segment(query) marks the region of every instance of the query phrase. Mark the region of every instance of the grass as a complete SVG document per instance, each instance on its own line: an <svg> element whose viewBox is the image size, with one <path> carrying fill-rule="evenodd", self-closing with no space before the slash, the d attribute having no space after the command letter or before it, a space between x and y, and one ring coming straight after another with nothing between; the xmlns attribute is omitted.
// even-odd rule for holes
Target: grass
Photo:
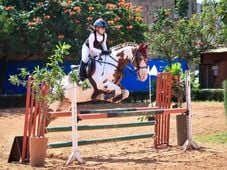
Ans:
<svg viewBox="0 0 227 170"><path fill-rule="evenodd" d="M220 132L222 133L211 134L213 135L208 135L196 136L195 139L196 141L205 142L217 143L221 144L225 144L226 143L227 145L227 132Z"/></svg>

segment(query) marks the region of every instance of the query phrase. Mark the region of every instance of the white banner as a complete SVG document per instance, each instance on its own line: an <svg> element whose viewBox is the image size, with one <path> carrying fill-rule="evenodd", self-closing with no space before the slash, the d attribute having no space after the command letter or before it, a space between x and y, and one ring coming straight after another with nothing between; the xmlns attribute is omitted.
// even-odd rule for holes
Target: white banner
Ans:
<svg viewBox="0 0 227 170"><path fill-rule="evenodd" d="M150 71L150 67L148 65L147 73L150 75L157 76L158 73L157 68L154 64L153 66Z"/></svg>

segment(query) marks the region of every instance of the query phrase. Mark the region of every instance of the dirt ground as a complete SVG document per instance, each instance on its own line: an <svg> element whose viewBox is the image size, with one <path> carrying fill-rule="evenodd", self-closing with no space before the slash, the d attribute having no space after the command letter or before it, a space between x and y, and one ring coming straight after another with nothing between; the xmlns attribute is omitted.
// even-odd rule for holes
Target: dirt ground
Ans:
<svg viewBox="0 0 227 170"><path fill-rule="evenodd" d="M23 132L24 109L20 108L15 108L13 109L0 109L0 116L0 169L18 170L27 169L109 169L178 169L223 169L227 170L227 143L224 144L197 142L201 148L200 150L183 151L180 146L177 146L176 129L176 122L175 115L172 115L171 119L170 140L171 146L166 149L156 150L153 146L153 139L143 139L108 143L83 146L79 147L82 157L86 160L86 164L79 165L76 161L67 166L65 164L71 152L71 148L49 149L47 152L47 156L45 162L45 167L37 168L33 168L29 165L25 165L12 163L7 163L8 158L14 136L21 136ZM197 136L217 133L227 131L227 122L224 115L224 108L223 103L215 102L192 102L193 118L193 136ZM113 136L119 136L128 134L139 133L153 132L153 127L140 127L136 128L112 129L107 130L85 131L79 131L79 139L101 138ZM87 120L80 122L80 124L98 124L124 122L136 121L138 117L132 117L128 118L115 118L109 119ZM71 132L62 132L58 133L49 133L45 136L49 137L49 142L56 141L54 142L61 141L71 140ZM99 105L93 106L89 105L83 106L79 106L80 110L84 107L95 108L99 107L100 108L123 107L144 106L144 104L118 104L114 105ZM70 117L55 120L50 126L70 125Z"/></svg>

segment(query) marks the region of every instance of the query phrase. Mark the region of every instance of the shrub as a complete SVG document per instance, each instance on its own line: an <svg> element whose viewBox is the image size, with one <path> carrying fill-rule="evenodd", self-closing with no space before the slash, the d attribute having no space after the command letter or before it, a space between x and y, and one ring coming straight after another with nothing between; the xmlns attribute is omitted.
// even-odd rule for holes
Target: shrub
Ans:
<svg viewBox="0 0 227 170"><path fill-rule="evenodd" d="M195 101L223 101L223 89L193 89L191 95L192 93L192 100Z"/></svg>
<svg viewBox="0 0 227 170"><path fill-rule="evenodd" d="M26 95L0 95L0 108L18 107L25 107Z"/></svg>

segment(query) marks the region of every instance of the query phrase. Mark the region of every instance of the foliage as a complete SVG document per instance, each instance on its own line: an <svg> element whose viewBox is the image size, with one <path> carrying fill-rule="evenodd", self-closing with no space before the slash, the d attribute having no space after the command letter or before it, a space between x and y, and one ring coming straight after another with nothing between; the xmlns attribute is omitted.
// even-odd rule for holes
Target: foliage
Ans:
<svg viewBox="0 0 227 170"><path fill-rule="evenodd" d="M185 92L185 88L184 84L185 80L184 82L185 75L184 75L181 67L181 63L174 63L170 66L167 66L164 71L166 72L170 72L172 75L172 97L177 99L177 103L176 105L177 107L181 107L181 105L182 105Z"/></svg>
<svg viewBox="0 0 227 170"><path fill-rule="evenodd" d="M171 42L172 40L170 30L172 29L173 25L173 21L169 19L168 18L170 14L170 10L162 9L156 11L156 19L149 29L150 30L147 35L150 45L150 49L153 55L156 56L164 56L168 59L171 60L171 59L174 54L172 54Z"/></svg>
<svg viewBox="0 0 227 170"><path fill-rule="evenodd" d="M174 76L178 76L177 80L183 73L181 66L181 63L174 63L170 66L167 66L164 71L166 72L170 72L174 78Z"/></svg>
<svg viewBox="0 0 227 170"><path fill-rule="evenodd" d="M148 33L148 36L150 44L151 53L155 56L161 56L167 58L170 62L176 58L183 58L190 63L195 58L199 56L199 49L195 47L195 45L197 41L196 36L192 29L189 26L189 20L182 18L176 21L173 20L169 17L171 14L170 10L162 9L161 9L157 11L157 18L155 23L151 25L150 30Z"/></svg>
<svg viewBox="0 0 227 170"><path fill-rule="evenodd" d="M20 107L25 107L26 96L24 95L0 95L0 108L6 108L15 107L13 108Z"/></svg>
<svg viewBox="0 0 227 170"><path fill-rule="evenodd" d="M196 71L191 72L190 78L191 78L190 84L191 82L191 88L194 89L199 89L200 85L199 80L199 74L198 70L194 70Z"/></svg>
<svg viewBox="0 0 227 170"><path fill-rule="evenodd" d="M151 52L155 56L161 56L166 58L170 61L176 58L184 58L189 64L196 63L200 63L200 53L205 51L211 48L215 48L221 45L225 44L226 39L226 22L224 22L224 18L219 22L220 15L225 16L226 7L227 3L226 1L222 1L223 6L219 5L217 8L217 4L211 1L205 1L203 5L203 12L195 14L189 19L184 18L180 18L177 20L173 20L170 16L172 11L168 9L160 9L156 11L156 19L154 23L150 26L149 31L147 35L149 39ZM216 10L219 9L219 14Z"/></svg>
<svg viewBox="0 0 227 170"><path fill-rule="evenodd" d="M68 50L69 50L71 46L67 44L63 43L64 44L59 43L61 44L57 45L53 55L52 55L48 58L48 62L46 63L45 67L40 68L39 66L35 67L35 68L32 73L30 73L24 68L20 68L20 74L18 75L11 75L9 79L10 82L14 85L21 85L26 86L27 82L27 78L28 76L32 76L32 87L33 87L36 94L40 94L40 86L44 83L48 84L49 90L47 97L48 102L50 103L55 100L59 100L64 98L64 90L62 86L61 81L65 75L63 68L60 66L63 62L64 55L65 56L69 54ZM75 78L76 79L71 79L72 82L78 82L78 76L79 75L73 74ZM82 86L87 87L87 82L83 82Z"/></svg>
<svg viewBox="0 0 227 170"><path fill-rule="evenodd" d="M177 14L179 17L186 17L187 15L188 5L189 5L187 0L175 0L176 4L175 2L176 5L175 6Z"/></svg>
<svg viewBox="0 0 227 170"><path fill-rule="evenodd" d="M218 18L216 8L216 3L215 3L211 1L204 1L203 6L203 11L200 13L196 14L190 19L189 28L192 29L195 36L196 39L197 37L196 47L200 49L201 52L211 48L215 48L219 46L221 44L218 44L217 39L218 35L219 37L220 27L216 24L218 24Z"/></svg>
<svg viewBox="0 0 227 170"><path fill-rule="evenodd" d="M193 101L223 101L223 89L192 89L191 96Z"/></svg>
<svg viewBox="0 0 227 170"><path fill-rule="evenodd" d="M227 14L226 10L227 8L227 4L226 0L219 0L219 2L216 7L217 9L217 13L219 21L220 32L219 35L218 40L219 44L224 44L222 45L227 46Z"/></svg>
<svg viewBox="0 0 227 170"><path fill-rule="evenodd" d="M219 16L221 16L221 20L225 23L223 24L227 24L227 13L226 12L227 4L225 0L219 0L219 2L217 4L217 11Z"/></svg>
<svg viewBox="0 0 227 170"><path fill-rule="evenodd" d="M69 75L71 81L73 82L77 82L77 84L81 86L83 90L91 87L90 81L87 79L86 79L82 82L80 81L79 76L79 70L74 70L70 72Z"/></svg>
<svg viewBox="0 0 227 170"><path fill-rule="evenodd" d="M29 1L19 0L15 1L9 0L2 0L0 3L0 59L6 55L8 60L12 59L16 59L17 55L23 55L26 59L35 55L39 56L40 59L51 54L56 44L60 41L72 45L71 49L69 50L70 56L78 61L82 44L88 36L89 32L89 25L93 24L93 21L101 17L107 21L109 25L107 32L110 45L115 45L122 42L131 41L141 42L145 40L145 36L142 34L146 31L147 25L142 23L143 19L141 14L142 10L141 7L137 7L122 0L84 0L80 1L64 0L37 0Z"/></svg>
<svg viewBox="0 0 227 170"><path fill-rule="evenodd" d="M227 80L224 80L223 83L223 88L224 90L223 89L224 103L225 112L227 115Z"/></svg>

